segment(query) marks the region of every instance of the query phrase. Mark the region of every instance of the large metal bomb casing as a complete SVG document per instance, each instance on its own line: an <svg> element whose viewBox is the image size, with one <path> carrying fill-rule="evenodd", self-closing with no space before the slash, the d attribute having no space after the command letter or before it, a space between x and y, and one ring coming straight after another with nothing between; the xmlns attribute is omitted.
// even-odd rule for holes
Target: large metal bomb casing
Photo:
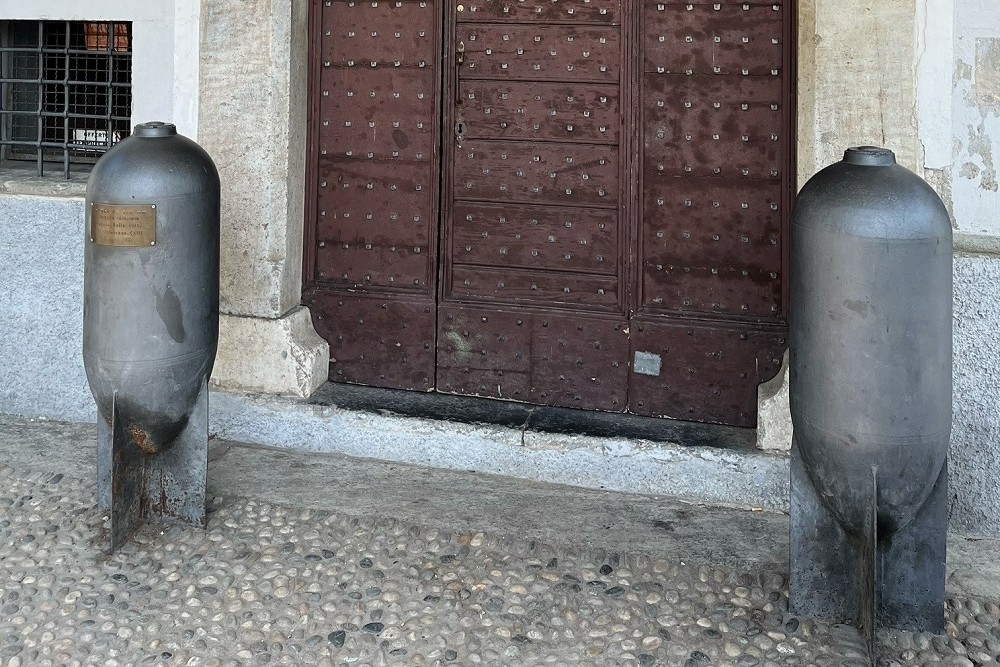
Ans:
<svg viewBox="0 0 1000 667"><path fill-rule="evenodd" d="M169 447L185 426L214 363L218 336L219 275L219 175L209 155L193 141L177 134L173 124L148 123L136 126L133 135L116 145L97 163L89 179L86 202L83 353L88 380L102 418L110 424L113 399L117 393L116 408L132 439L147 455Z"/></svg>
<svg viewBox="0 0 1000 667"><path fill-rule="evenodd" d="M915 174L896 164L891 150L862 147L846 151L843 161L818 172L803 188L796 203L791 226L790 333L790 403L795 440L808 475L821 500L847 531L860 536L864 531L866 508L872 495L872 467L877 467L877 519L880 534L889 535L908 523L927 499L945 464L951 427L952 363L952 233L947 212L935 192Z"/></svg>

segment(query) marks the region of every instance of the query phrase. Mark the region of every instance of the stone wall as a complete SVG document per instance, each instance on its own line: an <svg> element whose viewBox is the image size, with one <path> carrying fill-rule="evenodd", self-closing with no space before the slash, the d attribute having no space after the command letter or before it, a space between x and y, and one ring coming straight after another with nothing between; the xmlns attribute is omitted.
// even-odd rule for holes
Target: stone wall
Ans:
<svg viewBox="0 0 1000 667"><path fill-rule="evenodd" d="M997 181L1000 156L1000 13L994 3L981 0L955 0L954 15L953 89L951 113L953 151L949 187L941 192L951 207L956 233L956 248L977 253L956 255L955 290L955 347L953 435L951 453L951 520L954 527L982 534L1000 535L1000 349L1000 188Z"/></svg>
<svg viewBox="0 0 1000 667"><path fill-rule="evenodd" d="M81 421L96 421L96 411L87 383L82 360L83 247L83 199L63 197L17 196L0 194L0 357L0 413Z"/></svg>
<svg viewBox="0 0 1000 667"><path fill-rule="evenodd" d="M915 73L916 59L913 27L917 8L917 0L800 0L798 4L798 141L797 154L800 186L819 169L841 158L846 147L866 144L887 146L895 152L899 163L913 170L918 170L919 156L917 133Z"/></svg>
<svg viewBox="0 0 1000 667"><path fill-rule="evenodd" d="M953 528L979 534L1000 535L1000 257L957 255L955 261L953 408L953 425L950 456L950 490L951 520Z"/></svg>

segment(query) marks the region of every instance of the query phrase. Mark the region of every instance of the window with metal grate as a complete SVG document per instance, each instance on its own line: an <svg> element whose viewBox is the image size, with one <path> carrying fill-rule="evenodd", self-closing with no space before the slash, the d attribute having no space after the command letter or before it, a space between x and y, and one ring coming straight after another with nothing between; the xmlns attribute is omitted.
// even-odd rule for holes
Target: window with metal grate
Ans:
<svg viewBox="0 0 1000 667"><path fill-rule="evenodd" d="M35 162L37 175L44 175L47 164L58 164L67 179L72 165L91 165L113 145L130 134L132 99L132 30L129 22L42 21L7 21L0 24L0 157L5 160L29 160Z"/></svg>

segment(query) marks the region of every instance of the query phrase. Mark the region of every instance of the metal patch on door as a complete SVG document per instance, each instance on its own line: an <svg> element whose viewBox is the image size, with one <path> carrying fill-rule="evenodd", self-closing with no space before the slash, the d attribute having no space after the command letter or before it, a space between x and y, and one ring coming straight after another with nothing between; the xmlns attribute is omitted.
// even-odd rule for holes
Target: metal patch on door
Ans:
<svg viewBox="0 0 1000 667"><path fill-rule="evenodd" d="M651 376L659 376L661 371L661 359L660 355L649 352L641 351L636 351L634 354L633 369L635 373Z"/></svg>
<svg viewBox="0 0 1000 667"><path fill-rule="evenodd" d="M91 217L90 240L95 243L108 246L131 247L152 246L156 244L156 215L155 204L144 205L91 203Z"/></svg>

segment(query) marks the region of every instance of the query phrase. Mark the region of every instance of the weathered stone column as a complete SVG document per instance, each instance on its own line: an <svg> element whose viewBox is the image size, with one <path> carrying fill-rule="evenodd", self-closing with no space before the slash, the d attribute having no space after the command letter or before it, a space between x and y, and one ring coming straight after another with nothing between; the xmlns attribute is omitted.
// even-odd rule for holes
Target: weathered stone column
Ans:
<svg viewBox="0 0 1000 667"><path fill-rule="evenodd" d="M918 69L922 63L950 57L929 52L928 41L940 50L942 38L950 44L950 31L925 24L940 13L941 0L798 0L797 87L797 162L799 187L822 167L841 159L845 147L863 145L887 146L895 152L898 163L936 183L924 166L935 167L927 141L921 138L947 133L946 123L940 128L924 127L930 122L941 124L940 114L932 101L920 101ZM791 421L788 404L787 364L781 373L758 389L758 447L766 450L789 451L791 443ZM937 82L938 75L924 67L924 86L949 88L947 82Z"/></svg>
<svg viewBox="0 0 1000 667"><path fill-rule="evenodd" d="M798 161L800 186L819 169L840 159L845 146L878 145L892 148L899 164L922 175L917 119L917 61L916 27L918 4L925 5L928 0L801 0L799 4L798 41Z"/></svg>
<svg viewBox="0 0 1000 667"><path fill-rule="evenodd" d="M307 0L206 0L202 5L199 99L199 142L211 153L219 169L222 185L220 344L212 382L221 387L244 391L307 396L328 378L329 345L314 332L308 310L300 305L303 234L307 84L307 24L308 4Z"/></svg>

